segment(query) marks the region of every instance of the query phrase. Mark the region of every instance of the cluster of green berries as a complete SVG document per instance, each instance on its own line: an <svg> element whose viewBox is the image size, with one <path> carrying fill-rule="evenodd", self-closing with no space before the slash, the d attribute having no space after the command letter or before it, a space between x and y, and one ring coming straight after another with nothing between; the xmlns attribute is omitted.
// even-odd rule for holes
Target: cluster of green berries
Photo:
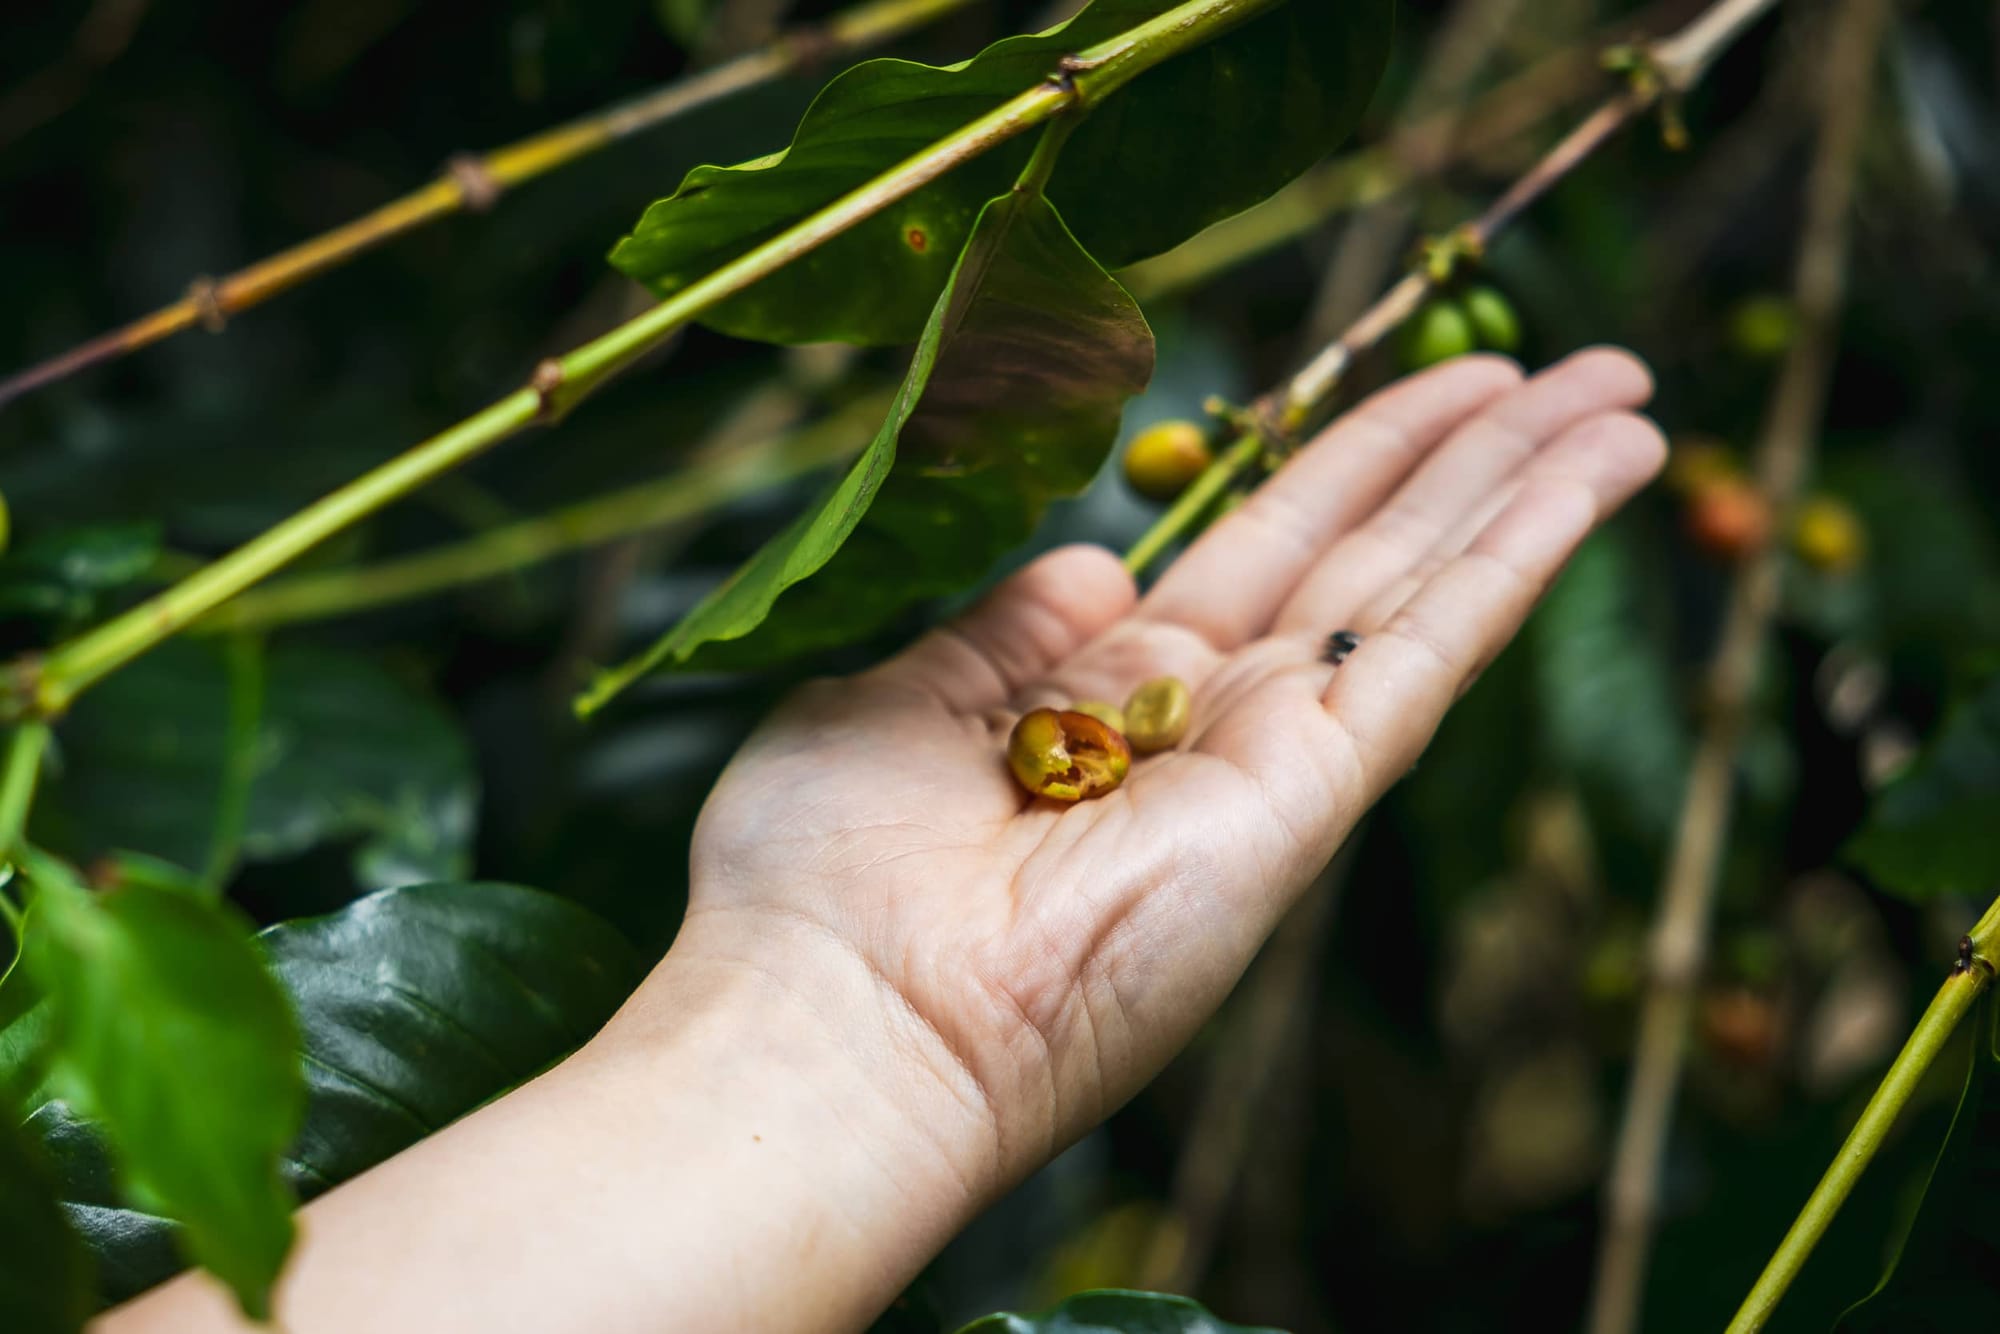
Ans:
<svg viewBox="0 0 2000 1334"><path fill-rule="evenodd" d="M1521 343L1521 326L1517 314L1505 296L1490 285L1472 285L1455 294L1440 294L1429 298L1404 328L1399 349L1404 370L1416 371L1480 349L1504 353L1516 352Z"/></svg>

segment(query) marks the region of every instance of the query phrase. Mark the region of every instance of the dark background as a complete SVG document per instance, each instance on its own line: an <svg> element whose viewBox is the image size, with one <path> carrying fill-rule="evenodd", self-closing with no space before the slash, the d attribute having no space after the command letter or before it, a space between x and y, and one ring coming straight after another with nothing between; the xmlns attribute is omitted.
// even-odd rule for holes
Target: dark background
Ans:
<svg viewBox="0 0 2000 1334"><path fill-rule="evenodd" d="M1142 1255L1175 1227L1173 1180L1219 1054L1268 1046L1275 1075L1252 1107L1238 1183L1194 1291L1227 1317L1296 1331L1573 1329L1583 1310L1640 985L1639 965L1729 569L1687 540L1679 500L1655 493L1588 550L1548 608L1454 715L1429 756L1356 837L1328 926L1302 935L1312 966L1279 1008L1286 1024L1247 1025L1235 1006L1153 1088L951 1248L924 1296L953 1317L1149 1277ZM1900 897L1842 856L1876 789L2000 645L1998 425L1992 10L1942 3L1909 10L1893 31L1862 166L1851 293L1816 486L1853 506L1868 527L1867 563L1843 578L1796 571L1745 757L1714 956L1670 1154L1648 1323L1659 1330L1719 1328L1752 1280L1943 971L1975 905ZM508 0L475 9L413 0L177 3L11 6L0 70L0 370L20 367L417 185L455 151L491 147L667 80L690 62L648 0ZM689 167L780 147L819 80L796 77L704 110L511 193L491 215L449 219L237 318L220 338L193 332L0 409L0 476L19 542L81 522L157 521L173 558L219 554L327 489L522 383L533 364L631 314L641 297L602 261L608 246ZM778 525L810 488L788 487L686 529L381 613L281 633L365 655L462 734L478 789L472 870L578 897L658 950L682 907L686 832L714 773L784 680L700 678L651 683L587 728L567 708L584 668L642 647ZM1642 125L1567 182L1496 249L1488 272L1523 312L1531 364L1598 340L1630 343L1655 364L1669 434L1753 445L1776 364L1740 334L1744 301L1787 291L1815 110L1802 91L1827 7L1797 5L1734 50L1688 108L1694 149L1675 155ZM529 435L309 558L325 565L414 549L662 472L773 379L807 408L818 399L799 358L697 332L549 434ZM1268 385L1295 364L1321 272L1343 238L1341 221L1148 310L1162 336L1162 374L1127 426ZM1959 1069L1933 1077L1772 1328L1820 1330L1879 1273L1949 1118ZM231 895L264 921L334 908L362 888L340 841L252 861ZM1486 200L1599 93L1587 84L1567 112L1415 192L1419 225L1442 229ZM1567 0L1520 6L1478 87L1561 48L1593 44L1622 9ZM953 61L1044 11L995 2L903 43L907 55ZM1050 534L1127 542L1151 516L1112 479L1052 520ZM1441 6L1410 2L1363 143L1392 126ZM896 354L867 354L847 374L862 381L898 375ZM14 649L48 637L48 622L22 617L4 630ZM1648 11L1656 32L1692 6ZM869 659L881 644L799 672Z"/></svg>

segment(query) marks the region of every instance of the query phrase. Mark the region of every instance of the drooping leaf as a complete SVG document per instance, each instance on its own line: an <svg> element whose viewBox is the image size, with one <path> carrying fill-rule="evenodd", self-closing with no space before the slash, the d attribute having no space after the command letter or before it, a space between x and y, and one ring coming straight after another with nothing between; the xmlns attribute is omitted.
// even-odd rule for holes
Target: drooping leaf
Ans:
<svg viewBox="0 0 2000 1334"><path fill-rule="evenodd" d="M1115 437L1124 401L1144 388L1154 362L1151 334L1134 301L1078 247L1054 209L1037 194L1009 194L990 203L927 327L886 424L832 492L767 545L631 667L611 676L585 699L587 712L635 674L657 665L741 666L761 664L865 636L920 598L945 594L974 580L1002 553L1028 536L1050 500L1086 488Z"/></svg>
<svg viewBox="0 0 2000 1334"><path fill-rule="evenodd" d="M268 1310L268 1293L292 1241L291 1199L278 1174L278 1159L296 1132L303 1101L296 1028L288 1006L239 917L225 906L141 885L94 895L57 875L36 872L38 891L29 919L24 962L50 1003L52 1080L67 1102L103 1125L121 1180L136 1202L183 1222L188 1253L233 1289L245 1311L260 1317Z"/></svg>
<svg viewBox="0 0 2000 1334"><path fill-rule="evenodd" d="M1643 570L1614 528L1585 543L1532 621L1536 681L1540 707L1554 752L1588 790L1608 796L1640 835L1664 840L1676 816L1690 746L1661 645L1650 640L1640 600Z"/></svg>
<svg viewBox="0 0 2000 1334"><path fill-rule="evenodd" d="M1976 1043L1960 1105L1920 1206L1894 1263L1874 1292L1842 1316L1835 1327L1837 1334L1946 1334L1982 1324L2000 1304L2000 1219L1992 1205L2000 1195L2000 1007L1990 987L1970 1021Z"/></svg>
<svg viewBox="0 0 2000 1334"><path fill-rule="evenodd" d="M1076 1294L1048 1311L1037 1314L994 1314L964 1327L960 1334L1280 1334L1274 1330L1228 1324L1188 1298L1173 1295L1119 1290L1102 1290Z"/></svg>
<svg viewBox="0 0 2000 1334"><path fill-rule="evenodd" d="M1091 112L1065 150L1050 193L1084 250L1112 269L1158 253L1270 194L1336 146L1357 124L1387 55L1391 0L1292 0L1147 72ZM939 68L890 59L865 62L836 78L814 102L788 150L735 168L696 167L675 195L654 205L612 255L614 265L665 297L1053 74L1060 57L1105 41L1174 7L1181 0L1097 0L1070 22L1044 33L1003 40L961 65ZM839 341L887 345L916 339L984 202L1007 189L1031 151L1027 136L958 168L703 316L714 327L739 336L780 342Z"/></svg>
<svg viewBox="0 0 2000 1334"><path fill-rule="evenodd" d="M281 647L268 653L250 756L248 802L240 812L231 808L229 779L242 747L227 652L206 640L168 642L83 697L58 732L59 751L34 814L34 836L45 845L78 861L93 861L116 849L150 854L192 871L208 867L221 822L240 817L237 850L252 861L287 857L332 840L356 839L356 876L366 889L464 874L472 830L476 784L468 748L447 715L430 699L363 658L304 647Z"/></svg>
<svg viewBox="0 0 2000 1334"><path fill-rule="evenodd" d="M0 1311L7 1334L77 1334L92 1310L89 1258L78 1236L70 1229L57 1203L50 1174L27 1137L8 1118L0 1119Z"/></svg>
<svg viewBox="0 0 2000 1334"><path fill-rule="evenodd" d="M1994 676L1950 713L1938 736L1910 770L1878 794L1865 824L1848 846L1847 853L1891 892L1911 898L1984 891L2000 880L2000 841L1993 834L2000 817L2000 676Z"/></svg>
<svg viewBox="0 0 2000 1334"><path fill-rule="evenodd" d="M259 936L271 969L297 1013L303 1040L306 1104L302 1128L281 1164L282 1174L302 1202L366 1170L562 1057L594 1032L639 981L642 964L622 936L598 917L565 900L526 888L496 884L429 884L379 892L328 916L277 925ZM169 1220L134 1206L117 1191L98 1133L58 1102L39 1108L29 1125L57 1165L65 1207L99 1259L105 1299L120 1301L164 1279L179 1267Z"/></svg>

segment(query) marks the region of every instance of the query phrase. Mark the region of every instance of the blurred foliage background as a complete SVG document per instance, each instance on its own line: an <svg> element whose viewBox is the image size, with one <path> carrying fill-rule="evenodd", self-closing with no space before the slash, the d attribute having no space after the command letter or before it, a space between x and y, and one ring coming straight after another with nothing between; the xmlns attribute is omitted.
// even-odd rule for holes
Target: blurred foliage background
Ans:
<svg viewBox="0 0 2000 1334"><path fill-rule="evenodd" d="M1100 1284L1180 1287L1231 1319L1301 1330L1561 1330L1581 1321L1643 973L1644 935L1674 827L1730 562L1698 500L1670 486L1646 497L1582 555L1517 646L1492 667L1204 1037L1145 1094L981 1221L938 1261L908 1305L956 1318ZM2000 775L2000 496L1995 85L2000 43L1991 6L1935 2L1899 14L1861 166L1852 286L1814 488L1860 525L1835 558L1797 561L1745 754L1713 952L1667 1167L1648 1326L1719 1328L1749 1285L1979 913L1889 828L1856 843L1882 790L1956 716L1964 838L1985 836ZM0 369L20 367L416 185L455 151L490 147L646 88L831 2L704 7L670 0L505 0L474 12L421 0L306 0L290 5L101 0L14 9L0 66ZM275 632L240 847L221 850L232 897L264 922L334 909L369 888L464 874L540 886L596 908L648 955L665 948L684 902L686 836L716 771L789 680L777 676L656 678L586 727L569 710L585 672L649 643L812 494L806 481L656 532L419 602ZM16 534L0 573L5 648L28 649L257 532L309 499L525 380L533 364L639 310L645 296L603 262L607 248L690 167L781 147L820 80L801 75L722 102L402 241L236 319L38 392L0 411L0 475ZM1797 3L1744 39L1690 102L1688 152L1640 126L1559 187L1497 246L1485 271L1520 310L1531 365L1602 340L1639 349L1660 377L1655 413L1679 445L1751 446L1782 354L1826 5ZM1410 0L1360 145L1382 145L1414 113L1464 105L1564 52L1584 66L1536 115L1468 119L1450 152L1388 212L1335 211L1295 239L1169 293L1139 289L1162 340L1161 371L1126 430L1272 384L1395 272L1418 233L1446 228L1492 196L1609 86L1590 69L1604 43L1673 26L1698 5ZM899 375L898 355L776 350L696 331L558 428L515 443L307 558L320 569L416 550L660 474L682 461L813 417ZM171 645L80 704L35 821L38 838L82 860L129 848L199 871L208 864L241 664L214 638ZM1818 1330L1872 1285L1918 1197L1952 1109L1963 1063L1936 1071L1772 1327ZM902 43L899 52L942 63L1048 16L1047 5L993 0ZM1155 513L1109 474L1037 539L1129 543ZM1420 77L1463 9L1491 28L1446 88ZM896 635L797 672L865 662L917 628ZM1375 356L1354 391L1395 371Z"/></svg>

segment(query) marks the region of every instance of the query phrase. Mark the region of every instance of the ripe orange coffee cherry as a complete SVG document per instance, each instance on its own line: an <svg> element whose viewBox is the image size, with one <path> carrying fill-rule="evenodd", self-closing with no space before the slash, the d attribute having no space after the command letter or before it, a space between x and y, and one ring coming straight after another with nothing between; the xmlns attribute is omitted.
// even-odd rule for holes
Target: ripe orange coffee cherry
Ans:
<svg viewBox="0 0 2000 1334"><path fill-rule="evenodd" d="M1193 421L1169 419L1142 430L1129 444L1123 457L1123 470L1128 483L1143 496L1162 503L1171 501L1208 468L1214 459L1205 429Z"/></svg>
<svg viewBox="0 0 2000 1334"><path fill-rule="evenodd" d="M1795 516L1791 536L1793 551L1809 566L1824 573L1839 575L1849 573L1863 562L1867 548L1867 534L1863 522L1848 504L1832 496L1815 496L1804 502Z"/></svg>
<svg viewBox="0 0 2000 1334"><path fill-rule="evenodd" d="M1125 737L1099 720L1082 713L1043 708L1023 715L1011 733L1007 751L1009 766L1017 782L1031 794L1067 803L1107 794L1122 784L1130 769L1131 749Z"/></svg>
<svg viewBox="0 0 2000 1334"><path fill-rule="evenodd" d="M1769 538L1772 522L1769 506L1755 486L1746 479L1734 478L1714 481L1696 491L1690 498L1685 518L1688 532L1697 545L1708 554L1728 562L1742 561L1754 555Z"/></svg>

